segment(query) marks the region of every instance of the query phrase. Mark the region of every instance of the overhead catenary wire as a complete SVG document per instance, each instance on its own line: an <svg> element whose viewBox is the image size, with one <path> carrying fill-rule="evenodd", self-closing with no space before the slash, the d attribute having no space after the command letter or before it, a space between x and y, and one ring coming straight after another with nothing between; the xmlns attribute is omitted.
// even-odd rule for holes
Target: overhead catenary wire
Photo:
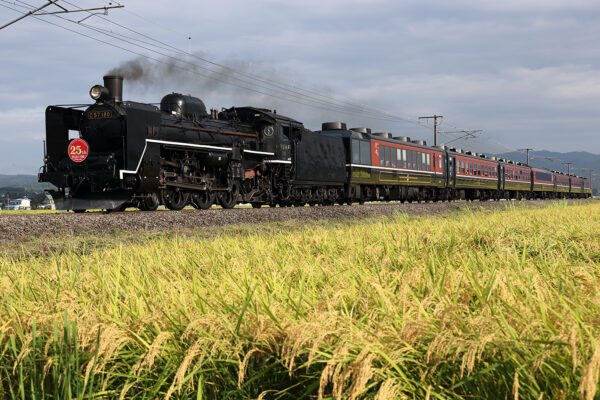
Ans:
<svg viewBox="0 0 600 400"><path fill-rule="evenodd" d="M135 47L151 52L173 61L169 63L162 60L113 43L108 43L97 38L59 24L55 24L41 18L36 19L96 41L117 48L158 63L169 64L178 69L196 74L200 76L256 93L285 101L312 107L353 115L359 114L370 119L391 122L402 121L426 128L426 124L359 104L343 101L313 90L306 89L269 79L264 79L256 74L246 73L178 48L137 31L103 16L95 15L99 19L146 39L144 40L108 30L55 15L56 17ZM184 55L218 68L218 71L204 66L177 58L157 50L172 51L180 55ZM132 12L125 8L127 12L147 22L153 22ZM67 4L80 9L78 5L72 3L67 0L60 0ZM466 138L459 136L445 143L450 143ZM511 151L516 151L501 143L494 141L499 145ZM33 6L23 1L19 1L31 10ZM458 129L444 120L442 124ZM205 71L211 75L197 71L195 67ZM230 82L231 78L238 83ZM194 67L193 71L186 67ZM277 90L275 94L268 92ZM172 32L181 33L170 29Z"/></svg>
<svg viewBox="0 0 600 400"><path fill-rule="evenodd" d="M92 27L87 28L100 33L150 51L175 61L174 64L170 64L161 59L150 56L113 43L107 43L97 38L67 27L36 17L37 19L63 29L110 46L126 51L141 57L163 64L168 64L180 70L189 72L230 85L284 101L292 102L310 107L313 107L353 115L359 111L336 108L336 104L326 105L317 105L305 101L301 101L280 96L258 90L254 88L233 83L226 80L204 74L196 70L191 70L180 65L175 62L181 62L181 60L167 54L132 43L107 32L102 31ZM392 122L397 120L385 116L369 115L367 113L361 112L365 117L372 119ZM87 27L87 24L80 24L75 21L54 14L53 16L69 22L77 24L79 26ZM195 63L190 65L198 66ZM7 0L0 0L5 2Z"/></svg>
<svg viewBox="0 0 600 400"><path fill-rule="evenodd" d="M225 71L237 75L230 78L240 81L239 76L249 78L278 89L287 92L286 94L295 98L301 97L307 100L314 101L324 105L337 107L340 112L349 113L338 108L352 108L352 113L359 113L363 115L367 115L372 119L392 121L400 121L422 126L419 122L406 118L388 113L362 105L339 100L323 94L272 80L267 80L255 74L239 71L226 65L215 62L204 57L188 52L144 34L112 20L101 16L96 16L100 19L140 36L160 44L162 46L150 45L164 49L168 48L178 54L187 56L222 69L217 71L212 70L197 64L186 63L217 74L226 75ZM303 93L300 91L316 93L318 97ZM120 40L119 34L113 34L113 38ZM78 6L65 0L66 4L76 7ZM271 88L259 85L262 88L266 90L274 90ZM159 53L162 56L173 58L172 56ZM94 29L94 27L86 26L90 29ZM241 80L248 85L248 81ZM145 50L154 51L151 49L145 48ZM262 93L268 96L269 93ZM23 1L20 2L27 4Z"/></svg>

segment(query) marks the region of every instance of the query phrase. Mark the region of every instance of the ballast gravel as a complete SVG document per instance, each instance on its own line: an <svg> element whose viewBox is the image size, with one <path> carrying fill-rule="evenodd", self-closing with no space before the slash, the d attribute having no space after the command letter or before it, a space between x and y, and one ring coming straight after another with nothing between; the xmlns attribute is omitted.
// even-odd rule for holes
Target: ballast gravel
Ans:
<svg viewBox="0 0 600 400"><path fill-rule="evenodd" d="M116 231L135 232L147 232L168 231L178 229L190 229L214 226L290 221L309 221L333 219L357 219L379 215L391 215L395 213L404 213L408 215L422 215L426 214L437 215L448 211L467 207L489 209L501 209L511 205L509 201L477 202L403 203L377 203L347 206L283 207L254 209L247 207L238 207L228 210L217 208L206 210L187 209L180 211L160 210L152 212L134 212L110 213L90 212L79 214L68 212L62 212L43 214L17 214L3 215L0 211L0 241L13 241L34 237L60 235L109 234ZM533 200L517 202L524 205L537 206L549 205L549 201ZM570 204L587 200L570 200Z"/></svg>

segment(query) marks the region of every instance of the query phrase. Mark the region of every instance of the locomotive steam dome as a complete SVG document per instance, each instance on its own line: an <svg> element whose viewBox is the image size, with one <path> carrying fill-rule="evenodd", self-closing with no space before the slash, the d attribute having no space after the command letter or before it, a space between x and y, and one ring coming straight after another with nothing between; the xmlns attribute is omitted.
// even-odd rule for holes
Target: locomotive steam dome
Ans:
<svg viewBox="0 0 600 400"><path fill-rule="evenodd" d="M198 98L192 96L179 94L180 93L172 93L163 97L160 104L160 110L163 112L186 119L197 120L208 116L205 104Z"/></svg>

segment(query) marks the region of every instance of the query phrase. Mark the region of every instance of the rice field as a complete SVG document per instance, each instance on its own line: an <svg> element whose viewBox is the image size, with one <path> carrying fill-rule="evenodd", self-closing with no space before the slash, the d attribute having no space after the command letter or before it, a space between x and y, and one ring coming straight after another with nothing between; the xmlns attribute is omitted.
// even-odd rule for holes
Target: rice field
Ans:
<svg viewBox="0 0 600 400"><path fill-rule="evenodd" d="M0 399L459 399L597 399L600 364L600 202L571 205L559 201L544 208L510 207L504 210L460 210L438 217L394 217L306 224L263 224L176 234L137 236L135 240L102 242L69 238L42 252L37 241L0 255Z"/></svg>

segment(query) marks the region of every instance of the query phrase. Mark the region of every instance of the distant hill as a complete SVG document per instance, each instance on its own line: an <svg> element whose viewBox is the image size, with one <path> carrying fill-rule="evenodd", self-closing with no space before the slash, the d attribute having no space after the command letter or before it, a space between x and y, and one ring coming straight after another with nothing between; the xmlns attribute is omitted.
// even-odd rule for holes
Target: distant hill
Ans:
<svg viewBox="0 0 600 400"><path fill-rule="evenodd" d="M552 170L567 172L568 167L563 163L572 163L571 168L572 173L580 176L589 177L589 169L594 170L595 180L600 180L600 155L584 152L571 152L563 153L547 151L532 151L530 154L530 161L531 165ZM526 152L512 152L498 155L503 158L521 162L527 162Z"/></svg>
<svg viewBox="0 0 600 400"><path fill-rule="evenodd" d="M37 175L4 175L0 174L0 194L10 192L40 193L47 189L53 188L53 186L47 183L37 183Z"/></svg>

